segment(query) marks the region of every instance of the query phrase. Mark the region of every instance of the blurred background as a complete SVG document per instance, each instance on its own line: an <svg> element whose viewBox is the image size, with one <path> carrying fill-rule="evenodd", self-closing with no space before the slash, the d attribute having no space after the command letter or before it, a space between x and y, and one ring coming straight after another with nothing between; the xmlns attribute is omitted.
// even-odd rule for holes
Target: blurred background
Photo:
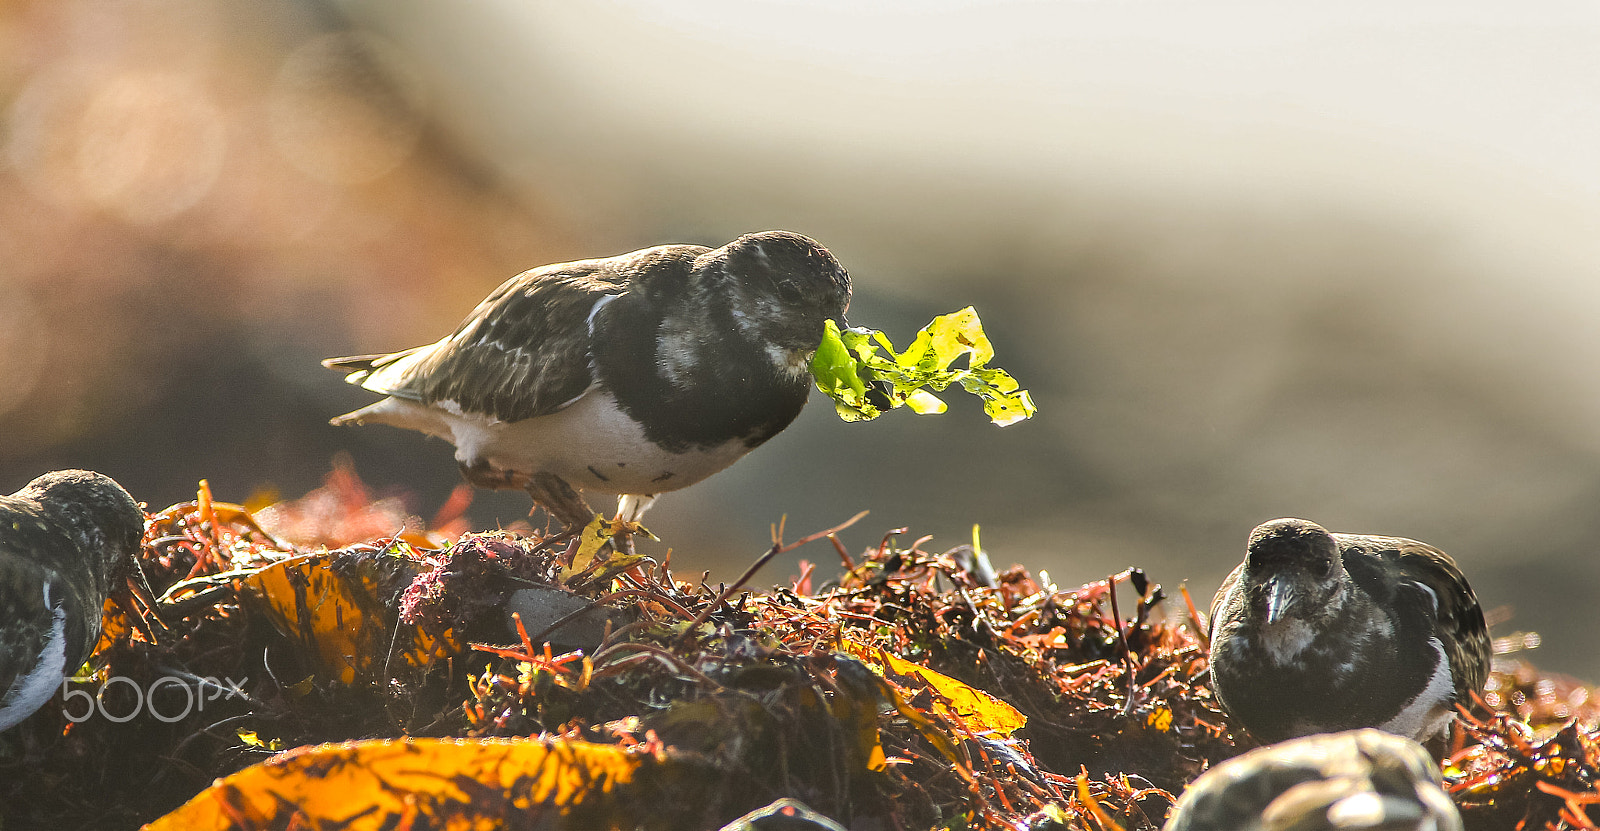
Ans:
<svg viewBox="0 0 1600 831"><path fill-rule="evenodd" d="M937 418L895 412L872 424L843 424L819 395L794 426L724 474L663 498L648 518L680 573L730 580L768 544L769 525L787 514L790 539L872 510L843 540L860 550L899 526L937 551L968 541L974 523L997 564L1021 563L1069 586L1139 564L1171 589L1185 579L1202 605L1241 555L1249 528L1278 515L1306 516L1334 530L1406 535L1436 544L1459 559L1487 607L1515 607L1497 631L1540 630L1539 665L1600 681L1600 382L1600 6L1573 1L1514 6L1486 1L1327 4L889 0L347 0L8 0L0 19L0 492L58 466L99 468L155 508L191 498L201 477L226 501L315 489L342 450L367 482L429 517L460 481L447 444L387 428L332 429L326 419L372 399L317 363L324 356L399 349L440 338L499 282L531 266L679 241L719 245L746 231L787 227L826 243L855 277L851 320L905 340L933 315L975 303L1006 367L1031 388L1040 416L999 430L969 398ZM524 519L529 501L515 494L479 495L468 513L478 528ZM767 585L797 573L793 559L756 578ZM825 545L797 554L833 568Z"/></svg>

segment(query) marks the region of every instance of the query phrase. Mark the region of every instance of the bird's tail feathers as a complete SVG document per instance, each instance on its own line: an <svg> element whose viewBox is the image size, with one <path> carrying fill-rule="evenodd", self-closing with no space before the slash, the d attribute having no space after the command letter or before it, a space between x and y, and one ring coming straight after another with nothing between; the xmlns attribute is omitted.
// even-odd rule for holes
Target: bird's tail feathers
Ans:
<svg viewBox="0 0 1600 831"><path fill-rule="evenodd" d="M321 361L322 365L331 369L354 371L369 370L386 358L391 358L393 353L363 355L326 358Z"/></svg>

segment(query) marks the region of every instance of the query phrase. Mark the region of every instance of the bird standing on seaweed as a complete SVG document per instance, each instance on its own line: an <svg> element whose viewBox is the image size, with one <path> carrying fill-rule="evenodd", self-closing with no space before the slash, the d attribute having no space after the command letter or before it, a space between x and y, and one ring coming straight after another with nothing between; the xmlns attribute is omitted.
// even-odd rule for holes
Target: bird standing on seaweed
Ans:
<svg viewBox="0 0 1600 831"><path fill-rule="evenodd" d="M347 381L386 396L381 401L333 419L334 425L380 423L421 431L451 441L466 480L483 488L523 488L570 532L581 528L595 517L578 489L618 495L618 518L635 522L660 493L692 485L725 468L790 424L804 406L812 382L808 366L830 319L842 320L852 289L845 270L821 244L792 232L770 231L745 235L720 248L669 244L618 256L539 267L511 279L478 305L454 333L435 343L390 354L327 359L324 365L350 371Z"/></svg>
<svg viewBox="0 0 1600 831"><path fill-rule="evenodd" d="M128 493L109 477L89 471L65 470L42 475L11 496L0 496L0 730L7 729L33 714L61 690L63 678L75 672L86 660L99 637L106 598L132 573L144 528L144 514Z"/></svg>
<svg viewBox="0 0 1600 831"><path fill-rule="evenodd" d="M1456 703L1470 703L1471 693L1482 688L1490 665L1491 645L1478 600L1452 559L1438 549L1410 539L1331 533L1304 519L1279 519L1260 525L1249 534L1247 558L1225 580L1212 605L1210 669L1217 696L1230 716L1262 742L1360 727L1373 727L1421 741L1440 734L1450 724Z"/></svg>

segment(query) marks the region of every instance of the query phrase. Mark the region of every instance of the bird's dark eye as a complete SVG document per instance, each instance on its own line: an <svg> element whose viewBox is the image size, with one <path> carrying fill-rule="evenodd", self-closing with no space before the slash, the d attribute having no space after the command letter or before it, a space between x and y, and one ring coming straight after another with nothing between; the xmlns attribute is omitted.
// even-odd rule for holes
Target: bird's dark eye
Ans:
<svg viewBox="0 0 1600 831"><path fill-rule="evenodd" d="M789 280L782 280L777 283L778 294L783 301L790 303L798 302L802 298L803 293L799 285L795 281Z"/></svg>

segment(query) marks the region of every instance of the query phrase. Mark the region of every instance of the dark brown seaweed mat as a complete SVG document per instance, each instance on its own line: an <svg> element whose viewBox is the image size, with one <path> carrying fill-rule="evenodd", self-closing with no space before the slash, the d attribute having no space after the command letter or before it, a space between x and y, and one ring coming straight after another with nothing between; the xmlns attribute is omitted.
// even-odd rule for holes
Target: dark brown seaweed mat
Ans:
<svg viewBox="0 0 1600 831"><path fill-rule="evenodd" d="M628 813L641 828L712 828L782 796L794 797L849 827L895 829L1159 829L1174 796L1201 771L1252 746L1232 733L1207 684L1205 650L1185 609L1136 569L1067 589L1044 584L1020 566L993 576L965 546L937 554L891 536L855 557L827 532L807 539L820 552L831 541L841 566L825 584L811 565L796 584L767 591L676 579L664 564L607 560L574 575L580 542L536 532L426 535L413 522L401 538L320 538L329 573L364 580L372 595L358 625L386 627L391 651L348 685L331 676L311 647L315 632L287 633L267 615L249 574L283 558L320 552L277 539L239 507L212 503L202 496L151 516L140 565L156 608L109 612L99 679L69 685L100 696L103 711L117 717L153 703L165 717L91 718L73 725L55 704L0 738L0 828L133 828L167 814L219 778L291 748L324 742L387 737L558 737L652 749L673 762L649 787L615 796L640 801ZM1447 782L1471 829L1593 829L1599 714L1591 687L1502 657L1481 705L1442 751ZM988 692L1028 717L1020 731L987 734L951 714L939 688L904 678L891 685L867 666L886 653ZM592 644L575 646L558 620L519 634L505 612L506 599L523 589L559 594L590 621ZM338 525L337 512L372 512L371 503L324 494L275 508L276 528ZM432 662L405 661L403 633L413 630L452 644L454 651ZM205 700L202 677L237 684L239 691Z"/></svg>

